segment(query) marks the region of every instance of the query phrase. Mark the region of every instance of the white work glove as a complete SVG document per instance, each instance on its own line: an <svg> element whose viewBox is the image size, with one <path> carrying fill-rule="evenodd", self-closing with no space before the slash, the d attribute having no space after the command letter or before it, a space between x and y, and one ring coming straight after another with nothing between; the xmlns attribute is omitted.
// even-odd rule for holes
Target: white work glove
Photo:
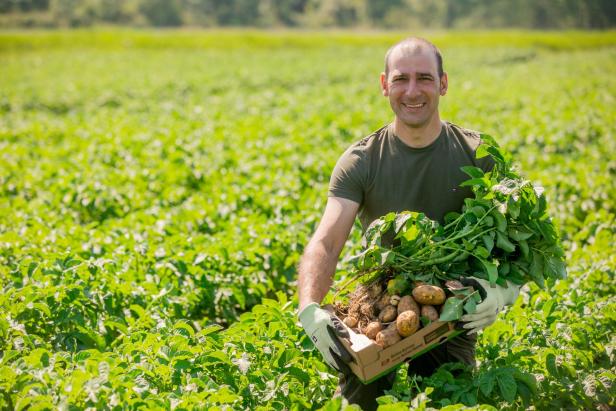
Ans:
<svg viewBox="0 0 616 411"><path fill-rule="evenodd" d="M304 329L319 351L326 362L332 367L338 371L347 374L351 373L346 363L352 362L352 357L338 339L337 336L349 338L349 333L339 319L329 312L321 308L317 303L314 302L307 305L299 314L299 319Z"/></svg>
<svg viewBox="0 0 616 411"><path fill-rule="evenodd" d="M520 290L520 286L507 281L507 288L497 285L491 286L488 281L474 277L468 277L460 280L464 286L472 286L479 291L482 301L477 306L475 313L462 316L461 321L465 322L463 329L470 329L467 334L473 334L494 323L499 312L503 310L505 306L513 304L519 295Z"/></svg>

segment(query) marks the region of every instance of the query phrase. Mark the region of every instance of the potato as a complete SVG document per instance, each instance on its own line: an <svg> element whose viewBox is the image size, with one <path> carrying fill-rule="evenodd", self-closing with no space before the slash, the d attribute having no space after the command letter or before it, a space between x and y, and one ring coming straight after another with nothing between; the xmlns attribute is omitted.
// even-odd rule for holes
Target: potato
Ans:
<svg viewBox="0 0 616 411"><path fill-rule="evenodd" d="M379 300L376 304L376 306L377 310L382 311L386 306L390 305L390 297L386 294L384 294Z"/></svg>
<svg viewBox="0 0 616 411"><path fill-rule="evenodd" d="M396 326L398 334L403 337L407 337L411 335L417 331L419 327L419 318L414 311L409 310L401 313L398 317L396 321Z"/></svg>
<svg viewBox="0 0 616 411"><path fill-rule="evenodd" d="M354 316L350 315L343 320L343 322L347 327L352 328L356 327L358 322L358 318Z"/></svg>
<svg viewBox="0 0 616 411"><path fill-rule="evenodd" d="M398 302L397 308L398 314L400 314L405 311L413 311L419 318L420 312L420 308L416 301L415 301L411 295L406 295L401 298L399 304Z"/></svg>
<svg viewBox="0 0 616 411"><path fill-rule="evenodd" d="M400 301L400 296L396 295L394 295L390 297L389 304L394 305L392 306L397 306Z"/></svg>
<svg viewBox="0 0 616 411"><path fill-rule="evenodd" d="M427 318L432 322L438 321L439 315L438 311L437 311L436 307L429 305L424 305L422 306L421 307L421 316Z"/></svg>
<svg viewBox="0 0 616 411"><path fill-rule="evenodd" d="M368 290L368 294L370 297L371 298L376 298L382 293L383 289L381 285L382 284L376 283L371 286L370 286Z"/></svg>
<svg viewBox="0 0 616 411"><path fill-rule="evenodd" d="M400 341L402 337L398 333L396 327L388 327L388 328L379 332L376 336L376 344L382 347L382 348L386 348Z"/></svg>
<svg viewBox="0 0 616 411"><path fill-rule="evenodd" d="M430 285L420 285L412 290L412 294L414 299L420 304L425 305L439 305L444 303L445 299L445 293L443 289L439 287Z"/></svg>
<svg viewBox="0 0 616 411"><path fill-rule="evenodd" d="M380 321L385 323L393 321L396 319L397 313L396 307L392 306L393 305L388 305L383 309L379 315L379 319Z"/></svg>
<svg viewBox="0 0 616 411"><path fill-rule="evenodd" d="M369 338L375 340L376 336L382 329L383 328L381 323L377 321L376 322L372 322L367 325L363 331L364 334Z"/></svg>

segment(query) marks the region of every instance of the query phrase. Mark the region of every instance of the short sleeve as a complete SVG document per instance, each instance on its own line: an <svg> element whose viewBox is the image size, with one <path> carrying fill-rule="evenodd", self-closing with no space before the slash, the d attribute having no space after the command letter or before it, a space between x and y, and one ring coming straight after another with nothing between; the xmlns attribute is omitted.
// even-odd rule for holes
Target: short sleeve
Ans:
<svg viewBox="0 0 616 411"><path fill-rule="evenodd" d="M342 154L335 166L330 179L328 194L329 197L339 197L351 200L361 204L364 198L364 190L367 173L368 171L365 159L365 154L361 148L357 146L352 146Z"/></svg>

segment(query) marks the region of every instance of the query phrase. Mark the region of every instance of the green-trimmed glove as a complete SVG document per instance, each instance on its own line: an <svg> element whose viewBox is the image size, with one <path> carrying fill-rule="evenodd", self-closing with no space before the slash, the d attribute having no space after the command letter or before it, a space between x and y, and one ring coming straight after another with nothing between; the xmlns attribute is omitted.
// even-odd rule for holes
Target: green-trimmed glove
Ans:
<svg viewBox="0 0 616 411"><path fill-rule="evenodd" d="M513 304L519 295L520 290L520 286L507 281L507 287L502 287L498 285L492 286L488 281L474 277L461 278L461 282L466 286L472 286L479 291L482 301L481 303L477 305L476 312L472 314L467 314L461 317L461 321L466 322L463 326L464 329L470 329L467 334L475 333L495 322L497 315L505 306Z"/></svg>
<svg viewBox="0 0 616 411"><path fill-rule="evenodd" d="M326 362L332 367L338 371L347 374L351 373L346 363L352 362L352 357L340 342L336 336L349 338L349 333L337 317L322 308L316 303L309 303L299 314L299 319L304 329L319 351Z"/></svg>

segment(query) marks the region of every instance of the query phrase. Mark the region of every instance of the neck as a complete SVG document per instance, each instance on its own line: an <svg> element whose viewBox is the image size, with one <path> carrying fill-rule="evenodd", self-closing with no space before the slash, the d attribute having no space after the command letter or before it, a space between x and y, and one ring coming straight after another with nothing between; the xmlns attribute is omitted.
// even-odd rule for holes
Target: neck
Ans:
<svg viewBox="0 0 616 411"><path fill-rule="evenodd" d="M395 135L397 136L407 145L414 148L420 148L428 146L437 139L440 134L442 125L440 118L437 114L428 124L420 127L410 127L402 122L396 117L393 123L393 130Z"/></svg>

